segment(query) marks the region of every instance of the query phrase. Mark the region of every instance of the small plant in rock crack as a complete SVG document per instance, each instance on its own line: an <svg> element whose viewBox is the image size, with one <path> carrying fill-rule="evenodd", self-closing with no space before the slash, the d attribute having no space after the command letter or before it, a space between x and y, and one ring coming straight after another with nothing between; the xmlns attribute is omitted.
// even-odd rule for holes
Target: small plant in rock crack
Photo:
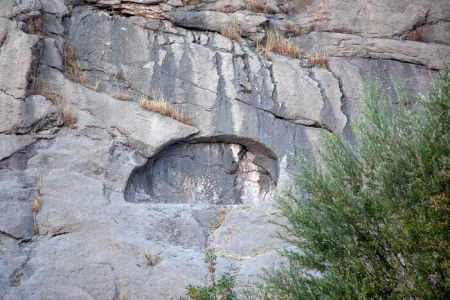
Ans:
<svg viewBox="0 0 450 300"><path fill-rule="evenodd" d="M31 208L33 213L33 221L34 219L33 226L33 234L35 235L39 235L40 231L39 226L37 219L37 214L40 212L42 204L41 197L42 196L43 178L42 176L39 176L37 180L35 197L31 204Z"/></svg>
<svg viewBox="0 0 450 300"><path fill-rule="evenodd" d="M186 288L186 292L185 296L181 297L180 296L180 300L236 300L238 299L236 294L233 290L235 285L235 276L231 272L227 272L221 275L217 281L216 278L216 266L217 256L216 252L214 248L208 248L205 252L204 260L207 265L209 275L210 279L210 285L204 286L189 284Z"/></svg>
<svg viewBox="0 0 450 300"><path fill-rule="evenodd" d="M41 200L42 192L41 192L43 185L43 177L41 176L39 176L37 181L35 198L34 199L31 204L32 211L36 214L40 211L42 203Z"/></svg>
<svg viewBox="0 0 450 300"><path fill-rule="evenodd" d="M111 95L113 98L124 101L128 101L132 99L132 97L125 93L121 92L113 92Z"/></svg>
<svg viewBox="0 0 450 300"><path fill-rule="evenodd" d="M76 124L77 120L75 113L71 107L72 106L70 106L66 104L61 108L62 112L63 122L66 127L74 129Z"/></svg>
<svg viewBox="0 0 450 300"><path fill-rule="evenodd" d="M25 32L29 34L42 35L42 22L40 17L38 16L33 16L25 21L25 29L24 27Z"/></svg>
<svg viewBox="0 0 450 300"><path fill-rule="evenodd" d="M127 298L124 290L121 288L119 292L118 299L119 300L127 300Z"/></svg>
<svg viewBox="0 0 450 300"><path fill-rule="evenodd" d="M161 262L161 258L158 254L154 254L148 253L144 255L147 261L147 265L153 267L159 264L160 260Z"/></svg>

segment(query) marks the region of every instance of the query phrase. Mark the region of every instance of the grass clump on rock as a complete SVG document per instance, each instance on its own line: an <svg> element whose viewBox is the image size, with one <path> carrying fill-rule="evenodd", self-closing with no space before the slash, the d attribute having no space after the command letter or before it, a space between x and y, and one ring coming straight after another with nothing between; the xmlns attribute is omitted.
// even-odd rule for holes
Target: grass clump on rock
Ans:
<svg viewBox="0 0 450 300"><path fill-rule="evenodd" d="M187 125L191 125L192 124L190 120L183 116L181 112L180 112L175 108L161 96L155 97L148 96L144 96L140 98L139 103L140 106L145 109L162 115L167 116Z"/></svg>
<svg viewBox="0 0 450 300"><path fill-rule="evenodd" d="M241 31L237 23L237 22L234 21L234 22L227 24L221 27L220 34L228 38L229 39L237 42L240 43L242 39L241 38Z"/></svg>
<svg viewBox="0 0 450 300"><path fill-rule="evenodd" d="M64 44L63 54L64 72L65 76L71 80L81 84L85 85L89 83L86 75L82 70L77 62L77 56L75 51L66 41Z"/></svg>
<svg viewBox="0 0 450 300"><path fill-rule="evenodd" d="M381 95L381 85L377 83L368 83L365 89L366 106L362 119L355 128L358 145L357 151L342 143L335 133L328 137L325 148L315 163L300 157L301 170L294 177L294 186L279 197L281 213L287 220L282 238L292 246L283 252L288 263L268 276L263 291L266 299L448 299L450 288L449 270L450 262L449 242L450 206L449 196L450 182L450 119L450 77L448 67L433 85L428 97L419 97L419 104L413 108L408 101L410 97L403 92L398 92L399 105L393 110L393 104Z"/></svg>
<svg viewBox="0 0 450 300"><path fill-rule="evenodd" d="M247 9L253 12L268 14L274 14L275 12L275 10L268 4L267 4L260 0L251 0L247 2Z"/></svg>
<svg viewBox="0 0 450 300"><path fill-rule="evenodd" d="M326 68L328 65L328 57L325 51L324 53L323 51L317 50L310 54L308 61L309 65L313 67L319 67Z"/></svg>
<svg viewBox="0 0 450 300"><path fill-rule="evenodd" d="M266 53L271 51L286 56L293 58L300 58L301 53L299 47L294 44L291 40L278 33L274 32L268 32L265 45L262 47L257 47L259 51Z"/></svg>

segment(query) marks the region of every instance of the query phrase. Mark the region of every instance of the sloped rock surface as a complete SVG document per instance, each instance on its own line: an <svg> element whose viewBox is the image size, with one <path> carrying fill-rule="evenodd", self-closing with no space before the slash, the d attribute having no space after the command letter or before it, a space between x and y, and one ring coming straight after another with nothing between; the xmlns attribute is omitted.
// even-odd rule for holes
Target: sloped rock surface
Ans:
<svg viewBox="0 0 450 300"><path fill-rule="evenodd" d="M315 48L322 49L332 56L365 57L376 59L389 59L411 63L422 65L432 69L443 69L448 61L450 54L450 47L447 45L434 44L430 45L415 41L404 41L391 39L369 38L356 35L340 33L312 33L298 38L300 44L304 47L306 51L313 52Z"/></svg>
<svg viewBox="0 0 450 300"><path fill-rule="evenodd" d="M0 6L0 188L0 298L9 299L117 299L123 290L128 299L178 299L187 283L204 284L207 273L202 254L207 247L215 247L219 256L217 270L221 272L231 265L236 271L239 290L258 277L263 267L271 267L279 261L277 251L284 245L273 237L277 227L269 222L277 219L272 195L290 184L289 173L297 169L291 155L301 152L312 158L316 155L324 135L333 132L356 148L356 143L350 125L357 120L361 109L364 78L381 80L385 91L397 102L390 77L406 79L405 86L411 92L426 91L431 81L450 59L448 28L450 13L447 1L318 1L268 1L266 12L252 11L245 1L200 1L191 5L180 0L50 0L4 0ZM294 59L272 53L268 58L255 48L270 30L292 35L290 40L301 48L302 58ZM191 121L189 125L141 108L137 101L160 95ZM312 67L307 56L318 49L329 54L326 68ZM244 38L238 44L220 34L224 25L235 24ZM155 265L148 264L149 255L159 257ZM37 198L40 202L39 210L30 206ZM66 121L69 116L74 118L75 124ZM300 31L287 33L292 26ZM71 62L68 54L73 47Z"/></svg>
<svg viewBox="0 0 450 300"><path fill-rule="evenodd" d="M360 1L353 1L349 0L339 1L328 0L322 1L312 1L309 0L292 3L293 8L292 12L294 20L302 24L302 27L315 26L317 31L347 33L370 37L404 37L419 26L426 24L440 24L449 22L448 18L449 10L448 6L445 0L432 1L425 3L419 0L401 0L397 1L381 0L376 2L364 0Z"/></svg>

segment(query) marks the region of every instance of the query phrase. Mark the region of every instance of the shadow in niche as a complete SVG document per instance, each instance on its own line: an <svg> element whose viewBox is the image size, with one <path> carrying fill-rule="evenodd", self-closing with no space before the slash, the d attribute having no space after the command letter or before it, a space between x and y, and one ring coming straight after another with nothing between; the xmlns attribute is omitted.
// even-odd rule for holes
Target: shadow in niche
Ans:
<svg viewBox="0 0 450 300"><path fill-rule="evenodd" d="M124 193L126 202L166 203L179 204L186 203L231 204L254 203L263 199L273 191L278 179L278 163L275 155L270 149L256 142L247 142L245 147L242 143L231 143L227 137L219 139L198 140L193 143L174 144L163 151L142 166L135 169L128 180Z"/></svg>

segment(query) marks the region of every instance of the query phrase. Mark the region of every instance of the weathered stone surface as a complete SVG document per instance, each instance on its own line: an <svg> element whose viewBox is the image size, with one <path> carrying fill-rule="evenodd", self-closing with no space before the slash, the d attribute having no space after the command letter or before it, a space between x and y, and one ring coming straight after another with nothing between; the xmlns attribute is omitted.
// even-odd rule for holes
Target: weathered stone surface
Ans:
<svg viewBox="0 0 450 300"><path fill-rule="evenodd" d="M41 9L41 2L36 0L21 0L17 1L11 0L3 0L0 9L0 17L10 18L17 17L20 19L20 15L35 15L39 14L39 10Z"/></svg>
<svg viewBox="0 0 450 300"><path fill-rule="evenodd" d="M437 44L431 44L412 41L404 41L391 39L373 38L369 38L351 34L335 33L325 33L315 32L296 38L301 47L310 53L317 49L324 51L331 56L356 57L363 57L377 59L389 59L412 63L422 65L432 69L443 69L450 59L450 46Z"/></svg>
<svg viewBox="0 0 450 300"><path fill-rule="evenodd" d="M19 120L16 124L15 133L26 133L31 131L35 132L57 126L63 125L63 122L61 114L61 108L56 105L39 94L34 96L28 96L23 103L22 110L19 116Z"/></svg>
<svg viewBox="0 0 450 300"><path fill-rule="evenodd" d="M50 85L59 86L61 95L64 95L64 99L74 110L80 126L96 126L113 130L116 134L124 137L128 145L132 145L138 152L147 157L150 157L159 152L162 148L175 142L179 139L186 138L193 135L199 131L195 128L184 124L174 120L146 110L142 108L136 103L123 102L73 83L64 78L60 72L47 69L45 80Z"/></svg>
<svg viewBox="0 0 450 300"><path fill-rule="evenodd" d="M62 71L63 69L63 63L60 49L59 49L57 41L55 41L55 39L50 38L46 38L43 42L43 55L42 59L45 63L47 65L58 69Z"/></svg>
<svg viewBox="0 0 450 300"><path fill-rule="evenodd" d="M0 103L1 107L0 114L0 132L7 132L12 130L18 119L18 115L20 114L20 108L22 104L22 101L0 91Z"/></svg>
<svg viewBox="0 0 450 300"><path fill-rule="evenodd" d="M428 24L417 27L415 30L408 35L408 38L412 40L432 42L450 45L450 21L445 22L443 21L436 24Z"/></svg>
<svg viewBox="0 0 450 300"><path fill-rule="evenodd" d="M145 95L151 94L155 91L161 93L171 102L180 107L189 119L206 135L223 134L232 134L255 139L265 136L271 138L269 134L258 134L263 126L272 127L281 126L296 127L293 123L302 123L307 125L324 123L319 112L310 113L310 106L321 105L320 90L317 83L308 78L309 84L305 84L303 93L288 94L287 84L283 85L286 80L286 75L293 69L307 77L307 73L295 61L291 62L283 57L274 59L273 66L271 62L264 61L247 47L236 45L231 53L225 50L227 46L222 46L218 49L208 47L209 41L214 45L219 40L217 34L199 34L196 38L189 34L184 37L170 33L160 38L152 31L143 29L139 26L114 19L107 15L97 15L88 10L83 10L72 20L69 36L71 43L75 45L82 65L93 62L97 69L92 71L93 76L104 79L114 89L120 89L120 83L113 79L115 69L120 69L124 82L133 82L133 90ZM339 124L326 124L327 127L339 130L346 119L337 111ZM110 49L108 40L113 40L124 45L119 49ZM90 51L95 40L96 46L104 47L102 51ZM102 25L91 29L93 23ZM193 38L204 45L191 42ZM289 118L292 123L280 120ZM116 30L116 24L120 24L120 30ZM280 90L275 86L280 81ZM258 124L262 126L254 127L250 124ZM109 53L106 59L102 53ZM330 75L327 80L334 80ZM173 42L167 44L166 39ZM276 153L282 156L286 153ZM256 111L251 108L256 107Z"/></svg>
<svg viewBox="0 0 450 300"><path fill-rule="evenodd" d="M246 35L257 32L262 30L262 25L267 22L267 18L263 15L238 12L231 14L213 11L198 11L187 8L186 10L180 9L162 14L168 19L179 26L191 28L215 31L219 31L228 24L236 24L244 33Z"/></svg>
<svg viewBox="0 0 450 300"><path fill-rule="evenodd" d="M3 113L5 114L5 118L1 128L5 131L9 131L13 133L23 134L31 131L35 132L52 127L63 125L60 108L42 96L30 96L23 100L10 97L3 95L5 96L0 96L0 100L4 103Z"/></svg>
<svg viewBox="0 0 450 300"><path fill-rule="evenodd" d="M301 1L290 4L293 9L292 12L294 22L304 28L314 27L314 30L326 32L332 32L351 33L368 37L390 37L388 38L404 37L418 25L437 23L443 21L448 21L450 14L447 0L438 0L425 3L420 0L400 0L396 1L382 0L374 2L365 0L359 1L346 0L342 1L329 0L321 1L309 1Z"/></svg>
<svg viewBox="0 0 450 300"><path fill-rule="evenodd" d="M64 0L47 0L41 2L42 4L42 11L49 13L54 14L58 16L63 16L69 13L69 11L65 4Z"/></svg>
<svg viewBox="0 0 450 300"><path fill-rule="evenodd" d="M1 48L0 57L0 68L3 70L0 74L0 87L1 91L16 98L20 98L25 94L25 90L28 84L27 77L30 71L31 65L33 58L33 52L32 48L37 44L38 38L34 36L25 34L21 31L16 29L11 21L3 19L0 19L0 27L4 27L9 28L6 38Z"/></svg>
<svg viewBox="0 0 450 300"><path fill-rule="evenodd" d="M32 143L31 139L26 137L19 138L14 136L8 137L3 136L2 140L10 143L17 148L11 149L13 146L9 146L5 158L12 155L12 158L0 161L0 194L0 209L1 213L0 222L0 240L5 235L18 241L30 239L32 236L33 224L33 215L31 209L31 201L34 195L35 189L35 182L34 178L25 175L22 170L27 166L23 164L23 159L27 156L17 151L25 148ZM4 148L2 155L6 152Z"/></svg>
<svg viewBox="0 0 450 300"><path fill-rule="evenodd" d="M413 95L420 93L426 93L430 86L430 82L436 78L437 72L423 67L412 64L405 64L400 62L387 60L375 60L355 58L351 59L339 58L331 58L329 64L330 69L339 81L343 97L342 101L343 105L342 109L348 118L348 124L344 131L345 138L353 143L355 143L350 124L358 120L364 103L360 96L363 94L364 82L366 79L382 82L385 93L390 97L395 105L397 98L393 84L393 80L398 81L402 80L406 89Z"/></svg>
<svg viewBox="0 0 450 300"><path fill-rule="evenodd" d="M3 72L0 72L0 132L10 131L16 125L23 108L25 102L21 98L25 96L29 77L35 57L36 48L39 39L36 36L28 35L15 27L15 23L4 18L0 18L0 36L4 39L0 49L0 68Z"/></svg>
<svg viewBox="0 0 450 300"><path fill-rule="evenodd" d="M396 101L390 76L406 79L405 85L411 92L424 91L448 58L448 19L450 15L446 1L387 1L307 1L279 3L274 0L267 1L274 13L249 12L244 0L229 1L231 8L214 1L188 5L179 0L87 0L17 1L5 0L0 7L0 24L0 59L2 71L0 75L0 256L0 299L117 299L123 290L128 299L178 299L187 283L206 284L207 269L203 261L203 252L208 247L215 247L219 256L217 267L219 274L231 266L235 267L239 292L250 281L257 280L262 268L272 266L280 260L277 251L283 244L273 237L278 227L268 222L276 219L272 195L290 184L289 174L297 168L290 155L300 151L313 158L322 145L322 137L330 131L335 132L352 145L357 146L350 126L357 119L362 106L363 78L381 79L385 91ZM290 39L299 43L305 56L316 49L327 51L329 58L327 68L306 67L305 61L272 54L270 60L256 52L254 41L275 28L285 32L288 18L301 29L301 35ZM143 109L136 102L142 97L160 94L192 122L192 127ZM78 64L89 81L83 86L64 77L63 49L65 41L75 49ZM41 96L27 96L33 73L59 101L55 104ZM226 22L236 22L242 31L243 41L237 44L218 33ZM42 37L25 34L26 22L34 14L42 20ZM76 116L76 124L70 128L61 126L61 106ZM30 204L37 195L40 178L41 209L33 212ZM38 70L34 72L39 54L40 39L43 47ZM148 255L158 257L157 264L149 265Z"/></svg>
<svg viewBox="0 0 450 300"><path fill-rule="evenodd" d="M265 198L266 194L272 189L275 183L269 171L258 165L254 158L259 157L238 144L212 143L198 143L192 144L176 145L165 151L132 174L127 184L125 192L125 199L130 202L173 203L196 203L231 204L252 203ZM273 161L273 168L277 168L276 161ZM266 162L272 159L265 157Z"/></svg>
<svg viewBox="0 0 450 300"><path fill-rule="evenodd" d="M7 287L17 285L21 283L21 279L24 274L22 267L26 262L29 258L30 252L30 248L23 245L18 244L18 242L15 238L6 236L2 233L0 233L3 236L0 239L0 297L4 298L7 292Z"/></svg>
<svg viewBox="0 0 450 300"><path fill-rule="evenodd" d="M10 156L14 153L33 143L33 138L28 135L8 135L0 134L0 161Z"/></svg>
<svg viewBox="0 0 450 300"><path fill-rule="evenodd" d="M41 30L45 32L48 35L57 35L62 36L64 33L64 28L61 20L62 18L54 14L50 13L43 13L41 16L42 24L42 28ZM52 36L52 38L56 38L56 36ZM43 50L44 54L47 51ZM44 39L48 41L49 38Z"/></svg>

